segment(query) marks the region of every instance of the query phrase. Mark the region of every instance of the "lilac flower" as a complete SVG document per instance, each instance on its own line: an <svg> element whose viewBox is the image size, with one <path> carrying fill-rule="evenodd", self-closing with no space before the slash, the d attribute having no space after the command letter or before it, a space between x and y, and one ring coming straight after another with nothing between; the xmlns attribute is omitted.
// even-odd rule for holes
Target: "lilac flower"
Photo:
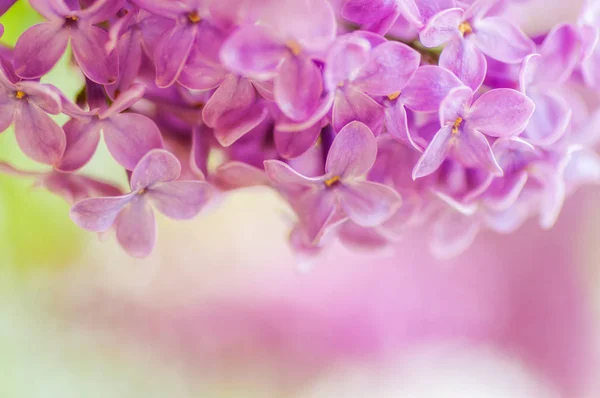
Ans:
<svg viewBox="0 0 600 398"><path fill-rule="evenodd" d="M324 52L334 40L336 32L335 16L330 4L326 1L318 0L297 1L289 0L269 0L256 5L262 24L246 25L242 26L227 39L221 50L221 60L226 67L241 75L259 80L267 80L274 79L274 98L283 113L291 119L298 122L307 120L317 112L323 92L323 81L321 71L313 59L322 57Z"/></svg>
<svg viewBox="0 0 600 398"><path fill-rule="evenodd" d="M357 120L366 124L377 136L380 132L384 116L384 108L372 97L397 96L406 85L418 68L420 61L420 54L403 43L386 41L383 37L374 34L354 33L338 40L329 51L326 61L326 66L324 74L327 90L336 92L333 108L332 122L334 129L338 131L351 121Z"/></svg>
<svg viewBox="0 0 600 398"><path fill-rule="evenodd" d="M125 195L86 199L75 204L71 210L71 217L76 224L85 229L96 232L103 232L115 226L117 239L121 246L132 256L142 258L147 256L151 253L156 241L156 229L154 213L151 204L164 215L173 219L181 220L190 219L197 215L212 196L212 188L208 183L201 181L177 181L182 167L175 157L167 151L158 149L149 152L142 158L133 171L130 184L132 191Z"/></svg>
<svg viewBox="0 0 600 398"><path fill-rule="evenodd" d="M14 122L17 141L22 151L33 160L54 166L60 159L65 151L66 141L64 131L47 114L57 115L61 113L62 109L60 94L54 86L33 81L21 81L9 70L0 67L0 132L4 131Z"/></svg>
<svg viewBox="0 0 600 398"><path fill-rule="evenodd" d="M569 79L581 57L582 46L578 29L574 25L564 24L556 27L550 32L536 53L529 56L524 60L520 76L520 82L521 90L534 101L536 108L523 136L526 140L535 145L548 146L557 141L566 130L571 119L572 110L570 104L563 98L558 89Z"/></svg>
<svg viewBox="0 0 600 398"><path fill-rule="evenodd" d="M64 129L67 139L66 149L60 163L56 166L60 170L70 172L78 170L90 161L96 150L102 132L109 151L118 163L128 170L132 170L140 160L149 150L163 147L163 141L159 130L154 122L144 115L133 113L119 113L128 108L142 97L144 93L144 86L136 83L127 91L120 94L110 107L94 108L89 112L74 114L72 119L64 125Z"/></svg>
<svg viewBox="0 0 600 398"><path fill-rule="evenodd" d="M362 123L354 121L340 131L334 140L327 157L324 175L314 178L307 177L295 171L285 163L275 160L265 161L265 168L268 176L283 194L294 198L292 204L297 212L301 223L311 242L317 242L328 228L348 218L359 225L369 227L379 225L388 219L399 207L401 202L399 194L388 186L363 179L374 163L377 155L377 142L369 128Z"/></svg>
<svg viewBox="0 0 600 398"><path fill-rule="evenodd" d="M103 30L93 25L107 20L116 10L116 5L120 0L98 0L89 8L82 10L68 6L63 0L31 0L32 7L49 21L33 26L20 36L15 46L14 63L17 74L23 78L30 79L38 78L46 74L56 63L64 52L70 41L74 56L84 74L93 81L102 84L108 84L116 81L118 73L118 56L116 52L106 53L105 46L109 39L108 34Z"/></svg>
<svg viewBox="0 0 600 398"><path fill-rule="evenodd" d="M483 81L486 74L487 65L484 54L499 61L507 63L518 63L534 51L535 45L520 29L505 19L495 15L499 0L478 0L465 10L458 8L452 8L441 11L429 19L419 36L422 44L427 47L435 47L446 44L440 58L440 65L452 71L468 86L475 90L479 88Z"/></svg>
<svg viewBox="0 0 600 398"><path fill-rule="evenodd" d="M223 26L229 25L231 16L225 15L223 6L219 6L219 1L203 0L173 0L166 2L159 2L152 0L134 0L140 7L156 15L166 19L166 29L159 38L158 42L154 46L152 55L156 69L156 83L158 87L167 87L176 82L193 50L209 59L216 59L219 47L224 38ZM236 4L228 4L230 12L235 9Z"/></svg>
<svg viewBox="0 0 600 398"><path fill-rule="evenodd" d="M498 176L503 175L503 171L495 159L486 136L497 137L505 137L515 135L523 131L532 115L535 107L532 101L516 90L506 89L495 89L487 92L473 102L473 91L467 87L460 87L450 91L447 97L442 101L439 114L440 118L441 129L437 132L414 168L413 173L414 179L428 175L437 170L444 160L450 156L468 167L478 167Z"/></svg>
<svg viewBox="0 0 600 398"><path fill-rule="evenodd" d="M596 1L590 0L586 0L578 21L582 37L583 51L583 58L580 66L582 74L587 84L593 87L598 87L600 84L600 45L598 44L600 39L600 4Z"/></svg>

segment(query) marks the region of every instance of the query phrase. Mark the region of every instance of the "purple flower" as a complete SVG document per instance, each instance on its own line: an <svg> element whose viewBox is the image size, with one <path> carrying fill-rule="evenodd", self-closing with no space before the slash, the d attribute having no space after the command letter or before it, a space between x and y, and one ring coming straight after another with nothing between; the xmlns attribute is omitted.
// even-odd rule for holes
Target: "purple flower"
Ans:
<svg viewBox="0 0 600 398"><path fill-rule="evenodd" d="M533 102L518 91L509 89L496 89L486 92L473 103L473 91L467 87L460 87L450 91L447 97L442 101L439 113L441 128L435 135L427 147L413 170L413 179L419 178L430 174L437 170L446 158L451 157L457 160L467 167L474 167L486 170L493 174L501 176L503 172L495 159L486 136L497 137L505 137L515 135L523 131L535 109Z"/></svg>
<svg viewBox="0 0 600 398"><path fill-rule="evenodd" d="M171 85L177 80L193 51L213 61L218 59L218 50L224 38L224 27L230 25L232 16L226 15L224 8L219 1L203 0L173 0L162 2L151 0L135 0L134 2L144 9L167 20L165 23L166 29L160 36L154 46L152 55L156 69L156 83L158 87L167 87ZM228 3L230 13L235 11L238 1Z"/></svg>
<svg viewBox="0 0 600 398"><path fill-rule="evenodd" d="M228 38L221 49L221 59L224 65L235 73L258 80L267 80L274 79L274 98L283 113L292 120L299 122L307 120L318 111L323 93L323 79L320 69L313 59L320 58L336 37L336 22L333 10L327 1L317 0L298 1L288 0L269 0L256 5L261 24L243 25Z"/></svg>
<svg viewBox="0 0 600 398"><path fill-rule="evenodd" d="M102 133L110 153L119 164L128 170L132 170L144 155L150 150L163 147L162 137L155 123L146 116L135 113L120 113L128 108L140 99L144 93L144 85L134 84L129 90L120 94L110 107L94 108L89 112L73 114L73 118L65 124L64 129L66 136L66 149L60 163L56 166L60 170L70 172L78 170L90 161L96 150Z"/></svg>
<svg viewBox="0 0 600 398"><path fill-rule="evenodd" d="M264 161L267 174L277 188L286 196L292 199L292 204L298 215L301 224L311 242L318 242L327 229L340 222L349 219L362 226L369 227L379 225L391 217L401 204L401 199L397 192L386 185L364 180L365 176L374 164L377 154L377 141L368 127L361 122L353 121L340 131L334 140L327 156L324 175L312 178L298 173L285 163L276 160Z"/></svg>
<svg viewBox="0 0 600 398"><path fill-rule="evenodd" d="M118 56L116 52L107 53L104 48L109 39L107 32L93 25L106 20L116 12L118 0L97 0L93 6L83 10L70 8L63 0L30 0L31 5L49 21L33 26L20 36L15 46L14 63L17 74L26 79L34 79L43 76L54 66L65 50L70 40L74 56L84 74L93 81L102 84L108 84L116 81L118 73Z"/></svg>
<svg viewBox="0 0 600 398"><path fill-rule="evenodd" d="M401 43L388 41L384 38L375 34L355 33L342 38L330 49L326 59L325 80L327 90L336 93L333 108L332 123L335 131L339 131L350 122L356 120L363 122L378 136L381 130L384 114L384 108L372 97L397 96L406 85L418 68L420 61L420 54L406 45Z"/></svg>
<svg viewBox="0 0 600 398"><path fill-rule="evenodd" d="M62 113L61 97L59 92L54 86L33 81L20 81L8 70L0 67L0 132L4 131L14 122L17 141L22 151L33 160L50 165L55 165L63 155L66 145L65 133L47 114L56 115Z"/></svg>
<svg viewBox="0 0 600 398"><path fill-rule="evenodd" d="M465 10L458 8L452 8L441 11L432 17L421 31L419 37L422 44L427 47L435 47L446 44L440 58L439 64L455 73L465 84L475 90L479 88L485 78L487 67L487 63L484 54L499 61L507 63L518 63L535 50L535 44L520 29L502 17L495 16L500 0L478 0Z"/></svg>
<svg viewBox="0 0 600 398"><path fill-rule="evenodd" d="M575 26L568 24L563 24L556 27L550 32L536 53L529 56L524 60L520 75L520 84L522 92L532 99L536 106L535 111L523 135L526 140L535 145L548 146L557 141L565 132L570 122L572 114L571 105L563 97L558 89L570 78L581 57L582 45L579 32Z"/></svg>
<svg viewBox="0 0 600 398"><path fill-rule="evenodd" d="M156 149L149 152L142 158L133 171L130 183L132 191L126 195L110 197L91 198L78 202L71 210L71 218L79 226L92 232L105 232L114 225L118 242L131 256L142 258L148 256L152 251L156 241L156 226L152 206L169 218L180 220L190 219L197 215L209 200L212 194L212 188L208 183L201 181L177 181L182 168L175 156L164 150Z"/></svg>

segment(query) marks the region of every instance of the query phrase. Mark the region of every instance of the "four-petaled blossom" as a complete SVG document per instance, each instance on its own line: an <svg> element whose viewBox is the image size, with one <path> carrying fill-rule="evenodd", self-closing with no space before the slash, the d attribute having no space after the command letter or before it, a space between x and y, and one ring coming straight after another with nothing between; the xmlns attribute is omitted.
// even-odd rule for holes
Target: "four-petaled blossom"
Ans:
<svg viewBox="0 0 600 398"><path fill-rule="evenodd" d="M265 167L267 174L277 188L283 193L292 197L292 205L298 214L300 222L310 242L317 243L328 228L342 221L349 219L362 226L371 227L381 224L391 217L401 204L401 198L395 190L385 185L363 179L374 164L377 154L377 141L370 129L361 122L355 121L350 123L340 131L334 140L327 156L324 175L312 178L302 175L283 162L275 160L265 161Z"/></svg>
<svg viewBox="0 0 600 398"><path fill-rule="evenodd" d="M117 239L121 246L132 256L141 258L150 255L156 241L156 229L154 212L151 205L167 217L179 220L191 219L199 213L212 196L212 187L204 181L177 181L181 171L181 166L175 156L165 150L157 149L149 152L143 157L133 171L130 182L131 192L125 195L112 197L89 198L75 204L71 210L71 217L76 224L85 229L95 232L104 232L115 226Z"/></svg>
<svg viewBox="0 0 600 398"><path fill-rule="evenodd" d="M64 0L30 0L32 7L46 18L48 22L35 25L20 36L15 46L14 63L17 74L23 78L30 79L39 78L48 72L56 63L62 55L70 42L74 56L84 74L93 81L102 84L114 83L117 79L118 73L118 54L114 51L109 53L105 52L105 46L109 39L107 32L94 25L107 20L112 14L119 0L98 0L90 7L83 10L70 8L78 2L69 2L69 6Z"/></svg>
<svg viewBox="0 0 600 398"><path fill-rule="evenodd" d="M446 44L440 58L440 65L452 71L468 86L475 90L480 87L486 75L487 63L484 54L499 61L507 63L518 63L534 51L535 45L519 28L503 17L494 15L499 4L499 0L477 0L465 10L461 8L451 8L442 11L431 17L419 35L422 44L427 47L435 47Z"/></svg>
<svg viewBox="0 0 600 398"><path fill-rule="evenodd" d="M0 68L0 132L5 131L14 121L17 141L22 151L35 161L51 165L56 164L63 155L66 145L65 132L47 114L58 115L62 110L60 93L53 86L33 81L21 81L7 69Z"/></svg>
<svg viewBox="0 0 600 398"><path fill-rule="evenodd" d="M505 137L515 135L522 132L534 111L535 106L532 101L518 91L510 89L496 89L486 92L473 103L473 91L468 87L463 86L451 90L447 97L442 101L439 113L441 128L435 135L414 168L413 173L414 179L426 176L436 171L445 159L450 156L459 161L467 167L477 167L488 171L493 174L501 176L503 171L495 159L486 135L492 137Z"/></svg>

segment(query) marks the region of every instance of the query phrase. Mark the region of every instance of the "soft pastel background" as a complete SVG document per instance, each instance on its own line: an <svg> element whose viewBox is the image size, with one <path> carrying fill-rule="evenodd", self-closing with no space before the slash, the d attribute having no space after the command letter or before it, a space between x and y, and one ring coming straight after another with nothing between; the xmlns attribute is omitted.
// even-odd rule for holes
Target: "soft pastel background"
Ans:
<svg viewBox="0 0 600 398"><path fill-rule="evenodd" d="M383 253L358 253L336 246L312 265L309 273L299 267L286 244L286 210L276 196L264 189L248 190L226 197L219 206L186 223L159 219L159 245L151 258L144 261L129 259L112 240L100 243L94 235L79 231L68 218L68 205L44 191L31 189L31 182L0 175L0 398L141 397L353 397L430 397L591 398L600 396L597 367L600 356L600 225L599 188L590 188L571 197L554 229L546 233L530 222L511 237L484 233L469 252L451 261L439 262L427 255L424 232ZM577 2L533 0L529 12L514 14L531 33L540 33L559 20L574 20L578 10ZM5 26L4 43L12 44L21 32L40 19L22 0L0 20ZM47 79L73 97L82 81L66 57ZM103 151L83 172L125 183L125 176ZM17 152L13 132L0 134L0 159L31 170L37 168Z"/></svg>

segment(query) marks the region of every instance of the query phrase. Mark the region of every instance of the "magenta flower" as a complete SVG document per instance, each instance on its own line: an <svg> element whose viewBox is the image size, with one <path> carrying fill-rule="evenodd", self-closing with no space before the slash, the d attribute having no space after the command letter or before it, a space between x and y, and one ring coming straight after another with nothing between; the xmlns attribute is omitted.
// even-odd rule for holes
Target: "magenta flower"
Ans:
<svg viewBox="0 0 600 398"><path fill-rule="evenodd" d="M76 116L64 125L64 129L67 139L66 149L63 157L57 166L59 170L70 172L75 171L87 164L96 151L102 132L106 144L111 154L118 163L128 170L132 170L144 155L150 150L163 147L163 141L159 130L154 122L144 115L133 113L121 113L140 99L144 93L144 86L136 83L127 91L120 94L110 107L95 108L88 112L81 112L72 116Z"/></svg>
<svg viewBox="0 0 600 398"><path fill-rule="evenodd" d="M328 228L344 220L349 219L362 226L371 227L381 224L391 217L401 204L401 199L396 191L385 185L364 180L365 176L374 164L377 154L377 142L370 129L362 123L356 121L350 123L340 131L334 140L327 156L324 175L312 178L298 173L285 163L276 160L264 161L267 174L274 184L284 195L293 197L293 205L298 214L301 224L311 242L318 242Z"/></svg>
<svg viewBox="0 0 600 398"><path fill-rule="evenodd" d="M422 44L427 47L435 47L446 44L440 58L440 65L452 71L468 86L475 90L479 88L483 81L486 74L487 64L484 54L499 61L507 63L518 63L535 50L535 44L520 29L504 18L494 15L500 0L478 0L465 10L458 8L452 8L441 11L432 17L418 35Z"/></svg>
<svg viewBox="0 0 600 398"><path fill-rule="evenodd" d="M20 36L15 46L14 61L16 73L23 78L28 79L39 78L48 72L56 63L64 52L70 41L73 53L83 73L91 80L101 84L108 84L116 81L118 74L118 56L116 52L107 53L104 48L109 39L107 32L93 25L107 20L115 10L118 0L98 0L89 8L82 10L68 6L63 0L31 0L32 7L49 21L33 26ZM69 1L69 5L78 3Z"/></svg>
<svg viewBox="0 0 600 398"><path fill-rule="evenodd" d="M164 150L157 149L149 152L142 158L133 171L130 184L132 191L126 195L111 197L91 198L76 203L71 210L71 217L76 224L85 229L95 232L105 232L115 225L118 242L131 256L143 258L150 254L156 242L156 229L154 213L151 205L167 217L179 220L191 219L199 213L212 196L212 187L204 181L177 181L182 169L176 157Z"/></svg>
<svg viewBox="0 0 600 398"><path fill-rule="evenodd" d="M22 151L33 160L50 165L55 165L63 155L66 145L65 133L47 114L56 115L62 113L61 96L54 86L33 81L21 81L8 70L0 68L0 132L4 131L14 122L17 141Z"/></svg>
<svg viewBox="0 0 600 398"><path fill-rule="evenodd" d="M493 174L503 176L503 171L495 159L486 136L497 137L505 137L515 135L523 131L535 109L533 102L518 91L509 89L495 89L487 92L473 102L473 91L467 87L460 87L450 91L447 97L442 101L439 113L441 128L435 135L414 168L413 173L414 179L426 176L436 171L446 158L451 157L457 160L467 167L474 167L486 170Z"/></svg>
<svg viewBox="0 0 600 398"><path fill-rule="evenodd" d="M420 54L406 45L401 43L388 41L384 38L375 34L355 33L342 38L330 48L326 61L326 66L324 74L327 91L336 92L333 107L332 124L335 131L339 131L350 122L356 120L363 122L378 136L384 119L384 108L372 97L395 96L400 94L418 68L420 61Z"/></svg>
<svg viewBox="0 0 600 398"><path fill-rule="evenodd" d="M256 5L261 18L261 24L243 25L227 39L221 50L221 59L224 65L235 73L258 80L267 80L274 79L274 98L283 113L292 120L300 122L309 119L318 110L323 92L323 79L320 69L313 59L322 57L324 52L335 39L336 31L336 23L333 9L327 1L317 0L298 1L284 0L275 2L271 0Z"/></svg>

